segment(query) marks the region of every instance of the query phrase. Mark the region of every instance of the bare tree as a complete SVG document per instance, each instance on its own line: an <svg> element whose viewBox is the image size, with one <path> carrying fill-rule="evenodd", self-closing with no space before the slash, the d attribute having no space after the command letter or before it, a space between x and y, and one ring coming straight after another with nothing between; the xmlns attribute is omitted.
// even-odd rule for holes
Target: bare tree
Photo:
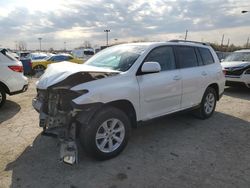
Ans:
<svg viewBox="0 0 250 188"><path fill-rule="evenodd" d="M90 42L88 41L84 41L84 47L87 48L91 48L92 46Z"/></svg>
<svg viewBox="0 0 250 188"><path fill-rule="evenodd" d="M23 41L19 41L18 44L18 48L20 51L25 50L27 50L27 43Z"/></svg>

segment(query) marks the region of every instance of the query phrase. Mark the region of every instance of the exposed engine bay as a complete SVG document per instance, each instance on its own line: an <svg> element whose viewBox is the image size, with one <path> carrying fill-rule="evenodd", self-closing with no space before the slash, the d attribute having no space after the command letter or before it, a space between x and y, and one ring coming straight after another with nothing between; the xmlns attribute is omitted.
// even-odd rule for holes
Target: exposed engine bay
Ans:
<svg viewBox="0 0 250 188"><path fill-rule="evenodd" d="M77 98L89 92L89 91L85 89L78 91L73 91L69 89L77 85L95 80L105 78L109 76L113 76L118 73L99 72L95 72L91 73L87 72L78 72L69 76L65 79L48 87L47 89L37 89L37 94L36 98L34 98L32 103L37 112L40 113L40 121L39 126L43 128L42 135L50 136L58 138L61 144L60 149L60 160L68 164L73 164L78 163L78 154L77 137L79 126L83 126L100 106L103 104L99 103L96 103L84 105L75 104L72 100Z"/></svg>

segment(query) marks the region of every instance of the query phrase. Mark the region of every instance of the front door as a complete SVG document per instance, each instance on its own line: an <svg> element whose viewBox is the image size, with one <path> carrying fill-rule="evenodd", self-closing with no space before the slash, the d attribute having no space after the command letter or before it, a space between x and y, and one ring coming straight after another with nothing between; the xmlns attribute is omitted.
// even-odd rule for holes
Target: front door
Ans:
<svg viewBox="0 0 250 188"><path fill-rule="evenodd" d="M178 110L180 107L182 88L182 79L180 74L180 70L176 69L176 67L173 49L171 46L161 46L163 47L158 47L152 50L147 56L143 62L158 62L161 66L161 71L158 73L144 74L142 73L136 77L139 85L140 91L140 106L141 110L142 120L146 120L164 115L170 112Z"/></svg>

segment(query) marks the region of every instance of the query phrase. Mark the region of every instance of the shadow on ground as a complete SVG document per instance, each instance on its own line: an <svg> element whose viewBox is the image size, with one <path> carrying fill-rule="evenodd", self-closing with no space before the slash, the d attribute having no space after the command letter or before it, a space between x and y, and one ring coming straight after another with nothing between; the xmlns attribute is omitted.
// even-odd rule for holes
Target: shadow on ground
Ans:
<svg viewBox="0 0 250 188"><path fill-rule="evenodd" d="M228 87L226 88L225 89L224 95L225 93L225 95L233 97L242 99L246 100L250 100L250 88L244 87Z"/></svg>
<svg viewBox="0 0 250 188"><path fill-rule="evenodd" d="M111 188L124 187L228 187L249 187L250 183L249 179L250 175L250 123L246 121L222 113L216 112L213 117L207 120L201 120L195 119L191 116L181 114L165 117L151 122L134 130L128 145L124 152L114 159L106 161L95 161L87 157L83 151L80 151L80 163L76 166L69 166L58 162L59 150L58 143L55 139L39 135L34 141L32 146L26 148L24 152L13 162L8 164L5 170L12 171L12 188L19 187L58 187L62 188L93 187Z"/></svg>
<svg viewBox="0 0 250 188"><path fill-rule="evenodd" d="M21 109L20 105L15 102L7 100L5 104L0 108L0 124L5 121L11 118L17 114L20 110Z"/></svg>

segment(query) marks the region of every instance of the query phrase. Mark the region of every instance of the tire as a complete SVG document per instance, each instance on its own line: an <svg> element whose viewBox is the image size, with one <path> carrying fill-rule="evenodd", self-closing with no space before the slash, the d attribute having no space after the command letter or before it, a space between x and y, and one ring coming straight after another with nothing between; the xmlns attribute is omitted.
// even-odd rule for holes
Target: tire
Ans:
<svg viewBox="0 0 250 188"><path fill-rule="evenodd" d="M0 86L0 108L3 106L6 100L6 94L4 89Z"/></svg>
<svg viewBox="0 0 250 188"><path fill-rule="evenodd" d="M33 71L33 75L41 74L44 73L44 72L46 68L42 65L37 65L31 70Z"/></svg>
<svg viewBox="0 0 250 188"><path fill-rule="evenodd" d="M202 119L206 119L210 117L211 117L214 112L216 106L217 98L217 94L214 88L210 87L208 87L205 92L204 94L199 108L194 111L194 115L199 118Z"/></svg>
<svg viewBox="0 0 250 188"><path fill-rule="evenodd" d="M116 108L112 107L105 107L99 111L93 116L88 125L84 126L84 125L81 126L80 135L80 142L87 154L88 155L98 160L107 160L115 157L121 153L127 145L131 129L131 125L127 115L122 111ZM113 129L111 128L114 124Z"/></svg>

